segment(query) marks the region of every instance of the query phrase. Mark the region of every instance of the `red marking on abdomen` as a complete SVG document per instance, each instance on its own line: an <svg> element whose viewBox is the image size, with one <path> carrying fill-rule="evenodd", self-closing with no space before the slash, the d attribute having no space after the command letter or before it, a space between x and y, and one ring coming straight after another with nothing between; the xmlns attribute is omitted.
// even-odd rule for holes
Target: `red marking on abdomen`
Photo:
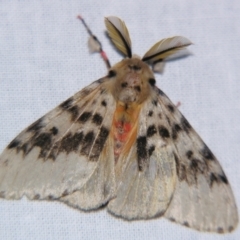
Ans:
<svg viewBox="0 0 240 240"><path fill-rule="evenodd" d="M129 133L130 132L132 128L131 123L120 121L118 121L114 123L116 130L114 134L114 140L120 141L121 142L125 142L127 140Z"/></svg>
<svg viewBox="0 0 240 240"><path fill-rule="evenodd" d="M136 103L132 103L127 105L120 102L118 102L116 108L113 119L112 128L112 134L114 141L114 151L115 161L116 163L120 155L121 154L127 154L134 143L136 138L137 127L138 123L138 118L140 110L140 105Z"/></svg>

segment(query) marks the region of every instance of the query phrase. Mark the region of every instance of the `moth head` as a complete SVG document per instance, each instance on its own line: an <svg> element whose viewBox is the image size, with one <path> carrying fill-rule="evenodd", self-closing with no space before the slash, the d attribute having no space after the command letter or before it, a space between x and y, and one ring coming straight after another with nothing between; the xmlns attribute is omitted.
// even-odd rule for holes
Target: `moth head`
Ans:
<svg viewBox="0 0 240 240"><path fill-rule="evenodd" d="M173 36L175 37L166 38L161 40L152 46L144 55L141 60L147 63L152 66L152 70L155 72L162 73L165 61L190 55L189 51L186 47L192 44L191 41L184 37L180 36ZM130 35L124 21L117 17L111 16L105 18L105 24L109 35L113 43L118 50L126 57L131 58L133 57L132 52Z"/></svg>
<svg viewBox="0 0 240 240"><path fill-rule="evenodd" d="M116 100L121 102L128 103L136 102L139 104L143 102L150 94L150 92L155 83L154 75L148 64L144 63L138 56L134 56L131 58L126 58L119 62L114 65L110 70L109 77L112 77L112 81L110 81L111 85L112 93Z"/></svg>

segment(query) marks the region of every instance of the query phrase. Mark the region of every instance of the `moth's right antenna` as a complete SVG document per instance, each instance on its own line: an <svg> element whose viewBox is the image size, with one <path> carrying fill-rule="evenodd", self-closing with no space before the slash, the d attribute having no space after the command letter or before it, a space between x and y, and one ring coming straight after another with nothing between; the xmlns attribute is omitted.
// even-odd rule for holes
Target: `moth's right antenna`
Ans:
<svg viewBox="0 0 240 240"><path fill-rule="evenodd" d="M104 61L108 69L112 67L111 66L108 58L105 52L103 51L101 42L98 39L91 31L84 20L79 14L77 17L82 22L85 27L87 31L90 36L89 40L88 41L88 46L91 53L97 52L100 53L100 54Z"/></svg>

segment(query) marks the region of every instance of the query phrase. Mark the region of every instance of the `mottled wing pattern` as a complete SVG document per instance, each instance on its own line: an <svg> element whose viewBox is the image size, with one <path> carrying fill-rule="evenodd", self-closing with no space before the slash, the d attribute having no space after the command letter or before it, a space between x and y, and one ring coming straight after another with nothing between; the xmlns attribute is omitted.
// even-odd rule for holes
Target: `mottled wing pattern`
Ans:
<svg viewBox="0 0 240 240"><path fill-rule="evenodd" d="M167 129L167 122L166 118L159 118L158 115L162 113L157 107L158 102L150 98L145 102L143 104L139 118L137 139L131 148L127 156L122 155L118 160L116 167L116 178L118 183L118 187L116 193L116 198L110 201L108 205L108 210L112 213L130 220L135 219L147 219L162 215L165 211L172 197L176 183L175 164L173 152L169 133Z"/></svg>
<svg viewBox="0 0 240 240"><path fill-rule="evenodd" d="M219 163L213 154L184 117L174 105L162 91L156 88L156 90L159 94L156 100L157 104L157 109L161 109L160 118L165 118L166 122L165 129L167 129L171 139L169 143L175 161L177 178L176 185L173 197L164 216L171 220L196 229L201 231L226 232L232 231L236 226L238 219L237 210L232 191L226 176L223 171Z"/></svg>
<svg viewBox="0 0 240 240"><path fill-rule="evenodd" d="M112 116L115 109L115 101L105 88L108 78L103 78L93 83L64 102L23 131L9 144L0 157L0 197L10 199L18 199L25 195L30 199L57 199L65 202L70 205L84 209L90 209L95 208L107 202L112 196L115 188L114 169L114 157L112 144L109 138L109 134L112 122Z"/></svg>

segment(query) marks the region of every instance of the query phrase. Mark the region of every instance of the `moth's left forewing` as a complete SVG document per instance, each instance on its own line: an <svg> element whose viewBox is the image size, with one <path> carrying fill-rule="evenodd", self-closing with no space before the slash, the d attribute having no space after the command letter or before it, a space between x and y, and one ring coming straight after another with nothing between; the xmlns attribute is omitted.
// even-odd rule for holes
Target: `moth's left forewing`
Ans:
<svg viewBox="0 0 240 240"><path fill-rule="evenodd" d="M178 109L172 103L162 91L156 88L156 92L159 92L158 99L158 104L162 109L163 115L167 117L168 127L172 141L172 150L176 167L176 174L177 178L175 190L171 201L165 213L165 217L189 227L202 231L210 231L222 233L232 231L236 226L238 222L238 213L233 194L229 183L225 174L216 158Z"/></svg>

